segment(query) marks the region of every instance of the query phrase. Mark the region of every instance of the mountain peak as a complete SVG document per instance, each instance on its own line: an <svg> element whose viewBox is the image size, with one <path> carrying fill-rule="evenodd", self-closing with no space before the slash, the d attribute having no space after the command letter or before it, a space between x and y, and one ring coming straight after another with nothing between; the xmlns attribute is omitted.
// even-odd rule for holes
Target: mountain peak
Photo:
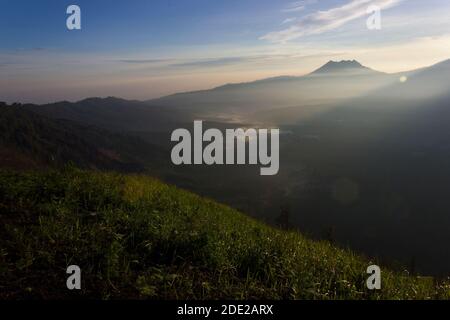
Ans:
<svg viewBox="0 0 450 320"><path fill-rule="evenodd" d="M331 60L311 74L333 74L350 73L354 73L364 71L366 72L371 70L355 60L349 60L335 61Z"/></svg>

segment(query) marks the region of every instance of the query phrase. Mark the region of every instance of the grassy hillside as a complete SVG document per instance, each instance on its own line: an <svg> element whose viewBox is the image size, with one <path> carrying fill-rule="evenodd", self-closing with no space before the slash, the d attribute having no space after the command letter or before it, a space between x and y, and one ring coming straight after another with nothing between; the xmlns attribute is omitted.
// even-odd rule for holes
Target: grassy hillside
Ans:
<svg viewBox="0 0 450 320"><path fill-rule="evenodd" d="M218 298L235 299L407 299L450 298L450 285L442 283L438 284L431 279L421 279L383 270L383 289L376 293L365 290L366 269L372 262L348 251L337 248L326 242L314 242L297 233L275 230L225 206L164 184L147 177L100 173L68 168L61 171L51 171L44 173L19 173L7 171L0 172L0 299L37 298L101 298L214 299ZM82 268L82 292L72 292L66 289L66 267L73 263Z"/></svg>

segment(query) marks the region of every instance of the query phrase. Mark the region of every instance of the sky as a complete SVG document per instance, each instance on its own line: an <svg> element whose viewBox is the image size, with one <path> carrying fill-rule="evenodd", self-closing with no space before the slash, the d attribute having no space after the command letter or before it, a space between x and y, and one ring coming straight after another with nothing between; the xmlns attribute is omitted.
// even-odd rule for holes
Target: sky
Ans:
<svg viewBox="0 0 450 320"><path fill-rule="evenodd" d="M206 89L228 83L243 82L281 75L305 75L331 60L357 60L368 67L385 72L401 72L431 65L450 58L450 1L446 0L230 0L132 0L125 1L94 0L0 0L0 102L44 103L65 100L74 101L93 96L116 96L129 99L146 100L177 92ZM81 10L81 30L67 30L66 20L70 16L66 12L68 5L78 5ZM381 30L370 30L365 22L372 14L366 10L374 5L381 9Z"/></svg>

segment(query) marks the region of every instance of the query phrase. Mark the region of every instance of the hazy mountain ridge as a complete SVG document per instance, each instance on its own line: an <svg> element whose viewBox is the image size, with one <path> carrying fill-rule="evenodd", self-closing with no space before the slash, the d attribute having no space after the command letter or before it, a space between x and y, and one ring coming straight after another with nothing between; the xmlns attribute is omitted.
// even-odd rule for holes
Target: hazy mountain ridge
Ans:
<svg viewBox="0 0 450 320"><path fill-rule="evenodd" d="M66 101L43 105L26 105L25 108L36 113L55 119L63 119L70 120L110 130L119 131L152 131L159 130L175 123L176 119L171 111L139 101L131 101L109 96L108 98L89 98L76 102L68 102Z"/></svg>
<svg viewBox="0 0 450 320"><path fill-rule="evenodd" d="M292 115L296 110L307 117L315 116L342 102L367 95L389 92L389 87L393 88L390 92L402 94L400 79L404 74L407 79L406 88L417 75L424 75L438 71L440 65L445 65L446 62L421 70L394 74L387 74L375 71L362 65L357 60L336 62L331 61L310 74L298 77L286 76L264 79L247 83L229 84L209 90L181 93L147 101L129 101L117 98L91 98L76 102L61 102L43 105L33 109L33 111L53 118L66 119L114 130L135 131L159 131L185 123L197 118L202 118L214 121L248 121L252 120L266 122L271 114L280 110L278 117L279 124L292 123L294 119L300 119L304 116L297 117ZM445 77L438 86L435 81L426 81L422 90L412 90L414 94L425 96L423 91L434 92L433 88L439 87L441 91L445 91L447 82ZM402 99L408 96L403 94ZM284 118L283 113L287 114Z"/></svg>
<svg viewBox="0 0 450 320"><path fill-rule="evenodd" d="M378 88L392 84L398 79L398 75L391 75L374 71L354 61L344 61L342 62L329 62L319 69L307 75L298 77L286 76L265 79L252 82L236 84L230 84L209 90L185 93L165 97L151 101L148 103L180 110L184 110L199 116L214 117L214 113L229 113L229 120L235 118L254 119L255 113L297 106L327 105L340 100L350 99L362 95Z"/></svg>
<svg viewBox="0 0 450 320"><path fill-rule="evenodd" d="M60 120L48 118L28 110L39 108L38 106L5 106L0 107L0 127L2 134L0 138L1 147L7 150L4 157L0 157L1 165L24 168L20 163L28 159L27 163L34 167L44 167L61 166L71 162L81 167L123 171L128 172L141 172L145 170L145 165L149 158L158 159L160 151L156 146L152 146L135 137L120 134L66 120ZM6 156L6 154L20 160L18 166Z"/></svg>

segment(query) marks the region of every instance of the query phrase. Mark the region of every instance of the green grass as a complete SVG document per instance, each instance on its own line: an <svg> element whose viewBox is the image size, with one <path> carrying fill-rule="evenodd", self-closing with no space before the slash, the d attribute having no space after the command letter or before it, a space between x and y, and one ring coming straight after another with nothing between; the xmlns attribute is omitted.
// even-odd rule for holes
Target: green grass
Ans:
<svg viewBox="0 0 450 320"><path fill-rule="evenodd" d="M382 269L382 290L373 293L365 289L366 268L374 262L325 242L312 241L295 232L277 230L256 221L230 208L143 176L130 176L84 171L72 168L59 171L32 173L0 172L0 299L68 299L79 298L102 299L372 299L450 299L450 284L401 274ZM77 292L66 290L66 267L73 264L82 268L82 290Z"/></svg>

